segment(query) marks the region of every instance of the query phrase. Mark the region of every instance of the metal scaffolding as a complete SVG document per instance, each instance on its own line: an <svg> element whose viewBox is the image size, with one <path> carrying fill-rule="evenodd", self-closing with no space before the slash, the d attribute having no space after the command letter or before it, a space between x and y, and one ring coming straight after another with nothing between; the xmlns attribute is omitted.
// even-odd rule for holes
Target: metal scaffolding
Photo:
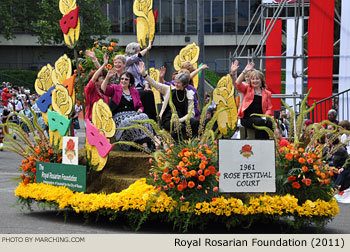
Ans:
<svg viewBox="0 0 350 252"><path fill-rule="evenodd" d="M236 50L232 54L230 53L230 62L236 59L244 59L250 61L259 61L259 66L260 70L264 69L264 64L266 59L281 59L284 64L286 59L293 59L292 75L294 80L294 92L290 94L276 94L272 95L272 98L293 98L293 108L296 109L298 99L299 101L304 98L304 90L302 89L301 93L298 93L296 88L297 78L301 78L303 82L307 68L305 68L305 61L307 58L307 52L304 47L304 41L308 33L304 31L304 21L308 19L307 13L310 5L303 0L297 0L292 3L288 3L288 0L283 0L279 3L265 3L260 5L251 19L245 32L238 44ZM287 48L283 48L285 49L281 56L268 57L264 55L264 47L267 39L271 31L275 24L277 19L287 20L286 19L294 18L295 20L295 33L296 31L293 55L287 57L286 52ZM248 50L248 56L242 56L243 53L248 44L249 40L258 24L261 26L261 37L256 47ZM296 55L297 39L297 34L299 26L301 26L302 36L302 55ZM302 69L301 74L298 75L296 71L296 63L297 59L301 59L302 65ZM286 31L282 29L283 37L285 40ZM267 26L266 25L266 20L271 20Z"/></svg>

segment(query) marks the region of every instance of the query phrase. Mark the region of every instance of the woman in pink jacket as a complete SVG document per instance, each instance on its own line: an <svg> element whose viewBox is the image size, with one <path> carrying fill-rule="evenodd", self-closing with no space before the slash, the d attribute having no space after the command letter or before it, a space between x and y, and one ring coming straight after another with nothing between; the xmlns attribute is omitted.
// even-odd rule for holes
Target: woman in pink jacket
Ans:
<svg viewBox="0 0 350 252"><path fill-rule="evenodd" d="M260 126L266 126L272 130L272 124L271 120L267 119L257 116L250 116L254 113L259 114L264 114L268 115L273 116L273 110L271 100L271 91L266 90L266 86L264 81L264 77L263 73L259 71L254 69L254 63L252 62L248 63L242 73L237 77L236 82L235 80L236 72L238 68L238 62L237 60L231 64L231 75L238 91L244 94L242 105L239 107L238 115L241 119L241 123L244 127L249 128L255 129L255 139L268 139L269 137L266 131L262 130L256 130L253 125ZM249 83L243 83L244 78L247 71L250 71L249 76Z"/></svg>
<svg viewBox="0 0 350 252"><path fill-rule="evenodd" d="M147 115L143 113L144 109L138 92L136 88L134 88L135 80L133 75L127 71L120 75L120 85L113 84L108 86L107 84L115 72L109 71L101 86L101 89L107 97L111 97L111 101L110 106L116 126L116 128L121 128L130 126L135 123L130 122L133 121L137 121L149 119ZM115 137L117 141L129 141L139 143L149 151L152 146L151 139L140 129L135 128L127 130L116 130ZM130 150L130 145L120 145L122 149L126 151ZM153 132L152 127L148 124L142 124L151 132Z"/></svg>

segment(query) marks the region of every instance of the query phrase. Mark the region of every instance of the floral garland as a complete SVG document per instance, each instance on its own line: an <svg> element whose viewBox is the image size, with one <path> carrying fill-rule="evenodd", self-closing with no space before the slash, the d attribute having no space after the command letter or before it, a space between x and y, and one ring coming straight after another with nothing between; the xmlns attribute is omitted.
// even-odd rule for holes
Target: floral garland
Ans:
<svg viewBox="0 0 350 252"><path fill-rule="evenodd" d="M58 187L41 183L33 183L25 185L21 182L15 191L15 196L25 199L33 199L36 201L44 201L56 203L61 210L70 207L77 213L82 212L92 213L102 210L112 210L116 212L123 212L133 210L137 210L144 213L148 207L152 213L171 212L177 208L178 202L174 200L165 193L158 190L153 186L146 184L146 179L140 179L133 184L128 188L119 193L103 194L87 194L79 192L74 192L67 188L63 187ZM224 197L215 198L210 202L200 202L192 206L187 202L182 203L179 208L181 212L191 212L197 215L201 215L214 214L220 216L243 215L256 215L260 214L271 215L292 215L302 217L332 217L339 214L339 208L334 198L327 202L319 199L313 202L309 200L298 206L298 199L288 194L284 196L274 196L264 195L257 198L250 198L249 204L244 204L240 199L232 198L225 199ZM149 206L146 205L150 202Z"/></svg>

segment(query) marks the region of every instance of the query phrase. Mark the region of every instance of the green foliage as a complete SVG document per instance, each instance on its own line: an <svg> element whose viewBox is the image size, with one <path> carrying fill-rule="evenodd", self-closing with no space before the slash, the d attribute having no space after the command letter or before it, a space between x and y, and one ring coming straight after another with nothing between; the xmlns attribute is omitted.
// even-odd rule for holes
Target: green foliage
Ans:
<svg viewBox="0 0 350 252"><path fill-rule="evenodd" d="M25 86L23 87L30 89L32 92L34 89L34 84L37 77L37 71L25 70L0 70L0 83L5 82L10 82L12 85L17 86Z"/></svg>
<svg viewBox="0 0 350 252"><path fill-rule="evenodd" d="M218 82L221 78L221 76L220 76L216 73L214 71L210 70L206 69L208 70L205 70L205 79L208 80L213 87L217 87L216 86Z"/></svg>
<svg viewBox="0 0 350 252"><path fill-rule="evenodd" d="M59 0L35 0L31 1L15 0L1 0L0 5L0 27L2 27L1 32L7 40L15 39L15 34L20 28L22 33L30 34L38 37L38 42L43 45L63 44L63 34L60 28L59 21L63 16L59 10ZM100 8L106 3L110 2L110 0L79 0L76 4L80 7L79 14L81 25L80 37L79 39L78 48L85 48L97 39L103 39L111 33L110 24L106 18L103 15Z"/></svg>

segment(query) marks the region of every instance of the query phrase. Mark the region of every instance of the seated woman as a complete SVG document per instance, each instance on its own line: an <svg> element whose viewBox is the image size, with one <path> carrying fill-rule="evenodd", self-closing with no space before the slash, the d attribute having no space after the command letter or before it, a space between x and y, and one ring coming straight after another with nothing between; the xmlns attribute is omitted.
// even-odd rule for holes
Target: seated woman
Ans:
<svg viewBox="0 0 350 252"><path fill-rule="evenodd" d="M150 89L148 84L142 76L139 69L139 62L143 62L142 59L151 48L152 46L152 41L150 41L148 47L141 51L139 43L133 42L128 44L125 50L126 64L125 71L130 73L134 76L135 80L135 87L138 91L143 105L145 109L143 113L146 113L150 119L156 120L157 116L155 106L154 96L152 90Z"/></svg>
<svg viewBox="0 0 350 252"><path fill-rule="evenodd" d="M194 68L193 63L192 65L189 61L185 61L178 72L173 73L173 78L171 82L168 82L164 80L166 69L165 67L161 67L160 70L159 78L159 82L162 83L169 85L174 85L174 79L177 74L181 72L187 73L190 77L190 81L189 84L186 89L190 92L193 92L194 98L194 107L195 117L198 118L201 114L199 110L198 103L198 98L197 91L193 84L193 79L199 72L208 68L209 67L205 64L204 64L197 69Z"/></svg>
<svg viewBox="0 0 350 252"><path fill-rule="evenodd" d="M198 133L199 121L194 118L194 112L193 108L194 102L194 97L192 93L188 92L186 88L190 80L190 76L184 73L180 73L176 75L174 85L169 86L155 81L149 76L146 74L143 62L140 62L140 71L142 75L148 82L151 86L155 88L164 96L164 100L160 111L159 116L161 120L161 126L166 130L170 131L171 119L172 114L169 103L170 95L170 91L172 95L172 101L176 109L181 125L181 132L183 137L186 137L186 127L185 122L188 117L190 117L190 121L192 132L192 136L196 136ZM177 132L172 132L172 135L175 140L177 140Z"/></svg>
<svg viewBox="0 0 350 252"><path fill-rule="evenodd" d="M99 100L99 99L103 99L108 105L109 101L109 98L101 92L101 85L107 73L107 72L104 68L106 65L108 61L104 61L106 62L97 70L93 70L89 73L88 77L89 81L87 85L84 89L85 98L86 102L86 108L85 119L87 119L91 121L92 117L92 110L93 104Z"/></svg>
<svg viewBox="0 0 350 252"><path fill-rule="evenodd" d="M115 74L112 72L108 72L106 79L103 82L101 86L102 91L104 92L106 96L111 97L111 103L115 104L111 108L114 120L116 124L116 129L120 128L127 127L133 124L129 121L135 121L149 119L147 115L143 113L144 109L138 91L133 87L135 82L134 76L130 73L126 72L121 75L120 81L120 85L111 84L107 86L109 79ZM149 150L151 146L151 142L148 136L144 132L143 130L136 128L125 130L117 130L115 134L116 141L128 141L135 142L141 144L145 148ZM127 145L121 145L121 148L126 151L130 150L131 146ZM144 124L145 128L146 126L151 133L153 128L148 124Z"/></svg>
<svg viewBox="0 0 350 252"><path fill-rule="evenodd" d="M271 92L267 91L265 86L263 73L259 71L254 69L254 63L252 62L248 63L245 68L243 72L239 76L235 82L235 77L238 67L238 61L236 60L231 66L231 76L236 87L238 91L244 94L242 105L239 107L238 115L241 119L241 123L244 127L251 128L255 130L255 139L269 139L267 132L263 130L256 130L253 125L260 126L265 126L272 129L272 124L271 120L267 119L257 116L251 116L252 113L263 114L273 116L273 110L271 100ZM247 84L242 82L245 76L245 73L251 70L249 77L249 83Z"/></svg>

